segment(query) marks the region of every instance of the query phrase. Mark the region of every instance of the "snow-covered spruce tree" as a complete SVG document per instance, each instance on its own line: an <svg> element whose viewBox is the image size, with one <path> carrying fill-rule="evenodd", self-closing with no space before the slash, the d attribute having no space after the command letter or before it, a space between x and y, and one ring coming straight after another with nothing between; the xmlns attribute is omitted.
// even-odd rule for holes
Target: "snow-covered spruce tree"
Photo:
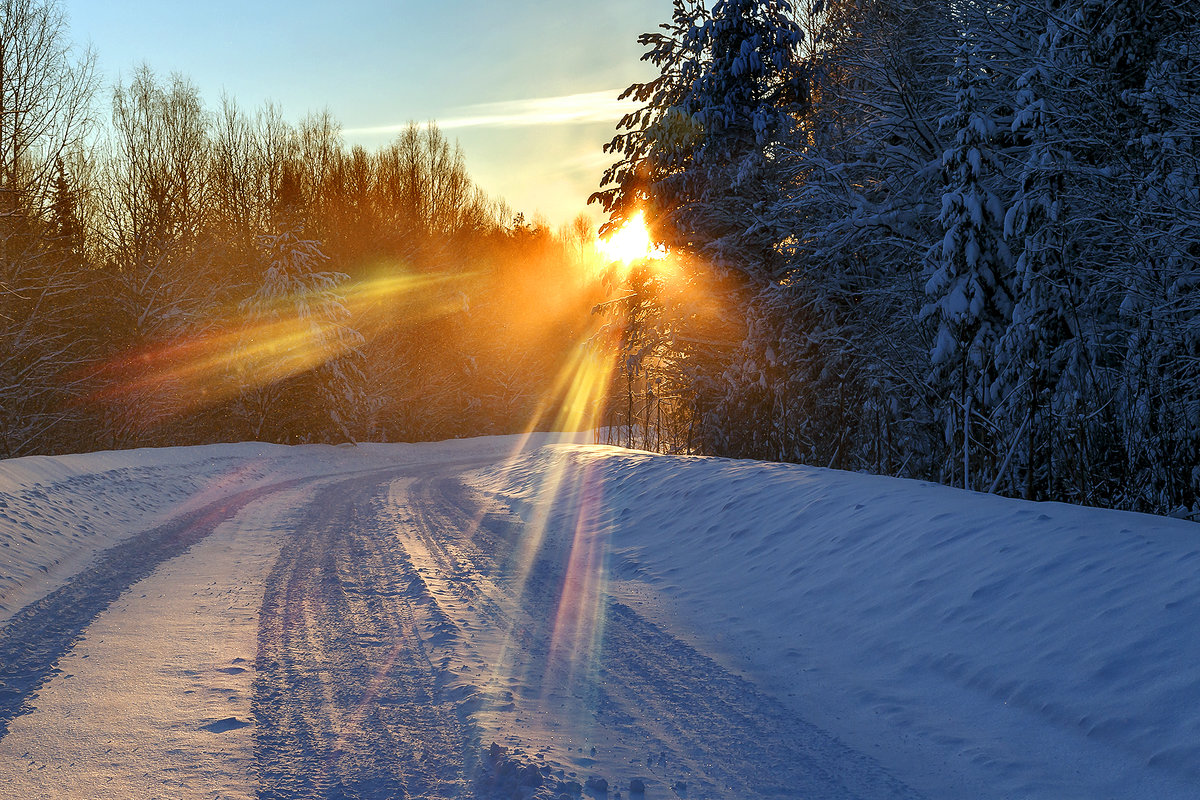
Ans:
<svg viewBox="0 0 1200 800"><path fill-rule="evenodd" d="M954 143L943 156L945 188L939 220L945 233L941 243L934 248L935 270L925 286L928 302L921 312L934 326L930 382L940 401L939 414L948 444L961 456L961 485L967 488L990 481L996 468L996 426L993 414L1009 389L1000 382L996 356L999 342L1010 321L1013 304L1011 257L1002 236L1003 208L988 183L996 167L992 146L997 130L980 97L988 79L983 56L968 30L959 49L953 83L956 90L956 108L942 120L942 127L954 135ZM946 480L954 473L951 459Z"/></svg>
<svg viewBox="0 0 1200 800"><path fill-rule="evenodd" d="M905 0L877 0L873 2L829 2L808 17L813 101L784 150L783 162L788 171L783 201L776 209L794 235L786 241L788 268L783 290L787 309L788 379L792 383L788 438L798 461L926 476L931 464L940 464L941 435L932 433L925 383L928 359L926 335L912 311L924 304L925 257L930 241L942 234L935 214L942 190L941 161L945 148L936 121L948 112L953 97L945 87L955 53L948 5Z"/></svg>
<svg viewBox="0 0 1200 800"><path fill-rule="evenodd" d="M664 176L654 188L657 199L673 204L670 219L677 246L683 238L689 249L719 265L744 273L751 284L769 282L777 273L780 261L775 246L787 233L771 229L766 211L777 195L783 178L777 159L777 146L789 137L796 116L808 103L807 69L798 61L802 32L793 17L790 4L784 0L718 0L709 17L694 27L694 43L681 72L694 76L670 114L690 119L698 134L689 165L680 172Z"/></svg>
<svg viewBox="0 0 1200 800"><path fill-rule="evenodd" d="M234 410L254 439L293 443L297 442L354 440L363 416L362 336L351 327L350 315L337 291L347 275L323 270L329 260L317 242L304 237L304 225L285 214L275 231L258 237L263 269L262 285L240 305L245 327L234 364L234 377L241 389Z"/></svg>
<svg viewBox="0 0 1200 800"><path fill-rule="evenodd" d="M1084 286L1067 220L1071 216L1069 186L1075 166L1070 152L1064 77L1058 66L1061 32L1061 2L1047 0L1039 14L1043 31L1026 71L1017 81L1012 133L1028 142L1020 181L1005 218L1005 235L1018 252L1015 264L1016 303L999 351L1000 384L1008 388L1003 406L1008 424L1000 428L1008 435L1000 480L1029 499L1062 495L1066 472L1078 473L1086 457L1080 445L1091 437L1078 427L1087 417L1087 399L1096 396Z"/></svg>
<svg viewBox="0 0 1200 800"><path fill-rule="evenodd" d="M1159 40L1145 74L1144 86L1125 95L1140 110L1141 135L1134 141L1145 178L1134 183L1135 258L1131 261L1120 312L1129 335L1123 366L1128 475L1126 505L1153 510L1197 509L1200 501L1200 365L1200 27L1192 17Z"/></svg>
<svg viewBox="0 0 1200 800"><path fill-rule="evenodd" d="M760 332L769 338L744 338L733 356L723 345L704 354L711 365L696 385L716 388L714 396L692 397L692 411L703 409L699 438L710 448L726 454L771 456L742 434L774 424L776 403L750 401L743 378L751 371L755 387L766 377L747 366L763 363L778 325L762 323L771 304L764 299L778 282L783 260L775 246L787 235L770 212L783 183L777 150L794 126L795 115L808 104L808 76L800 60L801 31L787 0L718 0L709 12L702 2L675 1L672 21L662 26L664 33L645 34L638 40L651 48L644 58L660 69L661 75L649 83L632 85L623 95L646 105L625 118L607 150L622 156L604 175L604 188L593 196L610 215L610 226L619 224L643 208L655 237L686 257L691 265L720 273L716 283L727 287L726 313L746 319L742 330Z"/></svg>

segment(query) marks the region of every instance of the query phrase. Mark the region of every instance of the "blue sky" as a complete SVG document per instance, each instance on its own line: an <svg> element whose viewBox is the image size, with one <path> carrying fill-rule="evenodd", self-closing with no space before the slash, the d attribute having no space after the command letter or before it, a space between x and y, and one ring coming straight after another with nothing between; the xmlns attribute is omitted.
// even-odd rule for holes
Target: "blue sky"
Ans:
<svg viewBox="0 0 1200 800"><path fill-rule="evenodd" d="M347 141L373 147L389 140L396 125L433 119L462 144L471 173L487 191L529 215L539 210L557 225L581 211L609 159L599 149L614 133L616 91L653 75L652 68L638 60L643 51L635 39L670 17L670 0L541 0L423 0L327 2L300 0L176 2L168 0L63 0L75 41L93 43L107 84L144 61L163 76L178 71L195 81L210 108L215 108L223 91L233 95L244 109L254 109L268 99L278 103L289 120L326 107L342 123Z"/></svg>

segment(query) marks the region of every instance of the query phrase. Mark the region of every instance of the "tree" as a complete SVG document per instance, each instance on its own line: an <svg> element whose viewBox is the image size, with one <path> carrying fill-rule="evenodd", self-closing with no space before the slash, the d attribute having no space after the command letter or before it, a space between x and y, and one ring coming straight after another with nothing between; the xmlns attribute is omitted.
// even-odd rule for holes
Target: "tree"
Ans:
<svg viewBox="0 0 1200 800"><path fill-rule="evenodd" d="M97 84L92 51L86 50L77 55L68 37L67 20L57 0L0 0L0 213L9 214L18 209L37 209L52 181L58 159L80 144L91 122L91 104Z"/></svg>
<svg viewBox="0 0 1200 800"><path fill-rule="evenodd" d="M113 89L113 128L102 167L101 217L97 233L105 257L103 267L111 304L108 322L115 357L120 347L148 356L182 340L197 337L218 317L221 305L230 299L230 287L216 276L216 252L205 224L210 208L211 193L208 119L196 87L179 75L161 83L147 66L137 69L130 83ZM177 426L188 423L181 411L192 403L186 388L173 378L170 365L151 362L153 375L132 376L127 368L107 371L111 445L165 441L193 435Z"/></svg>
<svg viewBox="0 0 1200 800"><path fill-rule="evenodd" d="M939 220L946 234L934 255L937 266L925 289L930 301L923 311L935 327L931 382L949 402L941 411L948 442L958 439L963 459L962 486L972 486L971 454L973 447L993 456L990 412L998 406L1008 387L1000 385L996 362L997 346L1011 319L1013 300L1010 254L1002 236L1003 208L987 182L996 168L992 147L997 131L987 109L981 107L981 90L987 79L979 47L968 35L961 46L954 80L957 89L956 108L943 119L943 127L954 133L955 142L942 159L946 184ZM983 425L972 433L972 423L978 420Z"/></svg>
<svg viewBox="0 0 1200 800"><path fill-rule="evenodd" d="M719 0L709 13L702 3L675 0L672 23L661 26L666 33L643 34L638 41L651 48L643 57L661 70L660 76L647 84L634 84L621 95L647 105L622 119L620 126L629 132L616 136L605 149L622 157L606 171L602 183L609 186L591 197L611 216L606 230L618 227L642 207L656 237L673 248L694 252L728 268L740 269L756 279L768 276L778 232L761 226L766 203L778 185L777 148L789 135L796 114L808 104L808 75L798 52L803 36L787 0Z"/></svg>
<svg viewBox="0 0 1200 800"><path fill-rule="evenodd" d="M93 352L76 332L78 321L86 316L88 277L81 251L82 237L75 194L65 164L75 156L91 122L90 106L96 82L91 51L77 55L67 37L66 21L58 3L27 0L0 0L0 454L12 456L67 446L79 415L71 403L82 394L78 374Z"/></svg>
<svg viewBox="0 0 1200 800"><path fill-rule="evenodd" d="M1003 403L1007 416L1007 460L1024 467L1024 479L1011 486L1030 500L1045 496L1057 481L1061 486L1068 454L1077 465L1085 448L1070 446L1069 440L1084 443L1091 437L1079 426L1084 399L1100 395L1093 383L1094 344L1087 333L1086 288L1078 262L1078 248L1070 228L1073 177L1078 168L1067 142L1072 138L1066 105L1065 70L1056 61L1061 58L1061 3L1049 0L1033 13L1041 30L1026 70L1017 81L1011 132L1028 143L1019 181L1005 217L1005 235L1017 254L1014 266L1015 303L1011 323L1002 339L997 359L1002 384L1011 388Z"/></svg>
<svg viewBox="0 0 1200 800"><path fill-rule="evenodd" d="M646 105L621 120L619 133L605 149L621 157L604 175L602 190L591 196L611 217L603 231L618 228L642 209L655 240L666 243L688 268L713 272L715 280L698 276L696 282L727 292L721 301L739 320L736 326L753 337L742 339L737 351L722 346L705 354L717 359L702 370L705 375L734 375L739 365L764 362L778 328L770 301L783 271L778 245L788 234L770 212L785 182L779 154L809 100L809 75L799 56L803 35L787 0L718 0L710 12L703 3L675 0L672 21L662 26L663 33L644 34L638 40L651 49L643 56L661 71L650 83L632 85L623 95ZM725 454L772 454L739 440L739 435L776 416L775 387L757 400L739 394L743 384L699 379L692 388L691 408L707 415L700 427ZM632 330L622 341L636 342L642 337ZM668 341L663 346L678 353L683 346Z"/></svg>
<svg viewBox="0 0 1200 800"><path fill-rule="evenodd" d="M1124 281L1121 314L1129 336L1122 360L1125 419L1129 502L1133 507L1183 509L1200 506L1200 405L1194 389L1200 381L1200 216L1200 28L1181 6L1166 4L1156 10L1158 37L1148 46L1125 45L1137 57L1124 65L1143 78L1143 85L1122 95L1137 113L1131 148L1145 178L1132 184L1129 242L1133 245Z"/></svg>
<svg viewBox="0 0 1200 800"><path fill-rule="evenodd" d="M235 407L253 439L292 442L354 440L364 424L362 354L363 337L350 326L350 315L337 291L347 275L322 270L329 260L317 242L303 237L303 226L297 220L282 219L275 232L259 237L263 269L262 285L239 306L244 318L244 331L232 367L241 392Z"/></svg>

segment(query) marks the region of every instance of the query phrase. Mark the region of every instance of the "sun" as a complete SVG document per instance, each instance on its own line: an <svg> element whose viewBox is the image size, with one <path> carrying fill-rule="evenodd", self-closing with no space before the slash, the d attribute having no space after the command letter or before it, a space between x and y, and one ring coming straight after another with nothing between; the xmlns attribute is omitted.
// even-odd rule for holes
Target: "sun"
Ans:
<svg viewBox="0 0 1200 800"><path fill-rule="evenodd" d="M605 259L626 264L645 259L660 259L666 256L666 249L651 240L645 221L643 212L639 210L624 223L621 228L614 232L605 239L598 239L596 248Z"/></svg>

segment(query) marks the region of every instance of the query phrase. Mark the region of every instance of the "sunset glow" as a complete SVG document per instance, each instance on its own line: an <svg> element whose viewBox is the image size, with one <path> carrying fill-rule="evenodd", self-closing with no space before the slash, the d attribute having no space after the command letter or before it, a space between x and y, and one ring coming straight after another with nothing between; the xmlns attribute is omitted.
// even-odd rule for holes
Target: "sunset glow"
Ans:
<svg viewBox="0 0 1200 800"><path fill-rule="evenodd" d="M605 239L598 239L597 248L603 257L609 261L627 264L644 259L660 259L666 257L666 249L661 245L654 243L651 238L642 211L638 211L626 221L624 225Z"/></svg>

